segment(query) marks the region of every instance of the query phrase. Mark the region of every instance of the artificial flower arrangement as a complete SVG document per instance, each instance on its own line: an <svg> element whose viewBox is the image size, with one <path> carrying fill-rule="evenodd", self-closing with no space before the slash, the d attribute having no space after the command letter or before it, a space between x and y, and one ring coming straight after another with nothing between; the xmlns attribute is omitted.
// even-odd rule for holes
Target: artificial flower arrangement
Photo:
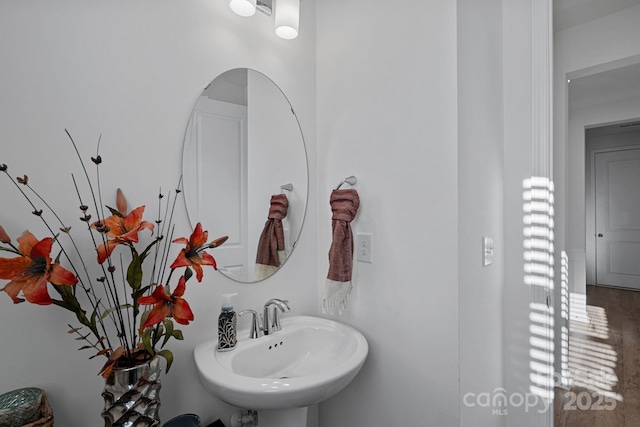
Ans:
<svg viewBox="0 0 640 427"><path fill-rule="evenodd" d="M0 170L22 194L33 210L32 214L43 222L51 235L40 239L27 230L15 242L0 225L0 250L12 254L9 258L0 257L0 278L10 282L1 289L16 303L28 302L40 305L55 305L73 312L81 327L70 326L69 332L85 344L79 350L95 350L90 358L103 356L107 359L99 374L107 378L114 367L128 367L157 355L165 357L167 372L173 361L173 353L164 347L171 338L183 340L182 332L174 324L188 325L195 317L184 297L187 282L194 276L199 283L203 278L203 266L217 267L215 259L206 251L221 245L228 238L222 237L208 243L208 234L198 222L189 238L174 238L173 216L180 185L163 207L163 194L158 195L158 215L154 223L143 220L145 205L129 211L122 190L117 190L116 207L101 207L100 171L101 155L90 158L96 169L96 187L91 179L74 140L67 132L81 165L91 193L92 209L84 203L74 179L74 183L79 202L80 219L94 249L98 274L93 274L71 227L60 218L51 206L31 185L26 175L13 179L6 164L0 164ZM173 262L169 264L171 243L184 245ZM140 233L151 233L151 240L140 250ZM172 291L171 281L177 271L181 273ZM59 298L53 298L49 293L49 283ZM143 269L148 259L154 259L151 268ZM128 259L126 269L124 257Z"/></svg>

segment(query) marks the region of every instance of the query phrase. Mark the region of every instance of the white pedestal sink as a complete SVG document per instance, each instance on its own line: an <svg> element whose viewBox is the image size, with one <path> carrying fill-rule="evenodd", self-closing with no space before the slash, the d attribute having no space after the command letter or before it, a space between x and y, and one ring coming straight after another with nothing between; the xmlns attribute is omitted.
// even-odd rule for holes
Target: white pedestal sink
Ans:
<svg viewBox="0 0 640 427"><path fill-rule="evenodd" d="M368 343L362 334L350 326L328 319L310 316L294 316L282 318L282 330L256 339L248 339L248 330L238 331L238 344L235 350L227 352L218 352L216 339L198 344L194 350L195 362L204 387L221 400L238 407L258 411L258 423L260 427L305 427L307 406L318 403L336 394L349 384L362 367L368 353Z"/></svg>

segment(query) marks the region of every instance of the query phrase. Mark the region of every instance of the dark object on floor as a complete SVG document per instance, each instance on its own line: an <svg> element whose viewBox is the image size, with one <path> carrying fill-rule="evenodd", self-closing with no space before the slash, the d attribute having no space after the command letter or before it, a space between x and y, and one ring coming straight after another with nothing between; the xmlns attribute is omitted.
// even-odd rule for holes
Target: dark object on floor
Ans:
<svg viewBox="0 0 640 427"><path fill-rule="evenodd" d="M200 427L200 419L197 415L193 414L183 414L173 418L161 426L164 427Z"/></svg>
<svg viewBox="0 0 640 427"><path fill-rule="evenodd" d="M213 422L214 423L208 425L207 427L225 427L225 426L220 419L217 420Z"/></svg>
<svg viewBox="0 0 640 427"><path fill-rule="evenodd" d="M45 391L38 388L24 388L6 393L0 396L0 425L5 426L44 427L51 427L53 424L53 413L50 406Z"/></svg>

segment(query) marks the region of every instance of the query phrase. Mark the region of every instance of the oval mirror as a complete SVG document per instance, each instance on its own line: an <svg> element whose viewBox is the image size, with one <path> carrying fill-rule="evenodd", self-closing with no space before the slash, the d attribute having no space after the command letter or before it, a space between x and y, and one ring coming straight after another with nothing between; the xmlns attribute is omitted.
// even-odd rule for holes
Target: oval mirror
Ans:
<svg viewBox="0 0 640 427"><path fill-rule="evenodd" d="M291 254L300 235L306 211L308 190L308 170L306 150L301 129L294 111L285 95L275 83L262 73L249 69L233 69L218 76L205 88L192 111L185 134L182 163L184 195L189 219L193 227L199 221L212 236L228 235L230 239L213 253L218 265L218 270L228 277L239 282L250 283L265 279L277 271Z"/></svg>

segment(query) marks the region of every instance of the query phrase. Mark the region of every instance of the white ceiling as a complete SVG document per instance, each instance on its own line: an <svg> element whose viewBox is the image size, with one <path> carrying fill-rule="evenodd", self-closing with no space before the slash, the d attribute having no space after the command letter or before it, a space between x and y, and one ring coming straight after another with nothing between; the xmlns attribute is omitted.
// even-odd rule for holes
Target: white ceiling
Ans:
<svg viewBox="0 0 640 427"><path fill-rule="evenodd" d="M583 106L633 97L640 97L640 65L636 64L573 79L569 86L569 102L570 108L578 108ZM554 28L555 33L590 21L640 4L640 0L553 0Z"/></svg>
<svg viewBox="0 0 640 427"><path fill-rule="evenodd" d="M640 0L553 0L554 31L560 31L592 20L640 4Z"/></svg>
<svg viewBox="0 0 640 427"><path fill-rule="evenodd" d="M570 108L579 108L584 106L640 97L640 63L623 67L578 78L572 79L569 84L569 102Z"/></svg>

